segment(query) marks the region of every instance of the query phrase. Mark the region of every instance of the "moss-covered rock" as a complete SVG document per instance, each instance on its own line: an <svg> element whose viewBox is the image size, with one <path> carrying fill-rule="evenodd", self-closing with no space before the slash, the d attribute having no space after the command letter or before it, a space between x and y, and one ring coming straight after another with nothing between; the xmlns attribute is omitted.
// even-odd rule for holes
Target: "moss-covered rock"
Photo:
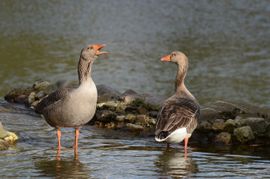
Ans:
<svg viewBox="0 0 270 179"><path fill-rule="evenodd" d="M215 139L215 143L219 144L223 144L226 145L231 144L231 138L232 138L230 133L226 132L222 132L220 133L217 135L216 135Z"/></svg>
<svg viewBox="0 0 270 179"><path fill-rule="evenodd" d="M236 128L234 131L234 136L236 137L237 141L239 141L241 143L246 143L255 139L255 137L252 130L250 126L244 126L242 127Z"/></svg>

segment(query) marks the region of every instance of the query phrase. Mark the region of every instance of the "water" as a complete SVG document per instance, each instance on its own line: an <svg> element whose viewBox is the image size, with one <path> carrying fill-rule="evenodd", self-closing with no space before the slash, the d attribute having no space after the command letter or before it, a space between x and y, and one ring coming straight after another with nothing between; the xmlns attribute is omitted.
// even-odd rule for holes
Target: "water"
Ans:
<svg viewBox="0 0 270 179"><path fill-rule="evenodd" d="M110 55L96 61L93 71L93 78L97 84L106 84L120 90L133 89L138 92L161 96L169 96L173 91L173 84L176 68L174 64L164 64L159 61L160 57L174 50L180 50L186 53L191 61L187 80L187 85L192 93L197 97L201 104L219 99L240 101L262 106L270 106L270 62L269 58L270 54L270 3L266 0L255 1L251 0L241 1L213 1L209 0L199 1L154 0L140 1L123 0L81 1L20 1L2 0L0 6L0 97L13 87L32 85L35 80L43 79L55 82L62 79L72 81L77 79L76 66L81 48L90 43L106 43ZM63 130L63 142L62 161L55 160L55 152L56 140L55 131L51 128L38 116L25 114L24 110L14 114L0 113L0 120L9 129L19 134L20 138L16 146L6 151L0 151L0 178L14 177L21 178L33 177L46 178L175 178L185 177L192 178L270 178L270 152L268 148L253 147L223 148L190 146L188 160L183 159L183 146L175 146L169 151L164 151L164 146L154 142L153 138L141 138L130 134L87 126L82 129L79 144L79 160L74 160L72 146L74 130L68 129Z"/></svg>
<svg viewBox="0 0 270 179"><path fill-rule="evenodd" d="M270 3L266 0L255 1L251 0L245 1L213 1L209 0L199 1L154 0L138 1L124 0L112 1L108 0L96 1L70 1L60 2L52 0L46 1L0 1L0 80L1 84L0 91L1 97L12 87L24 85L32 85L34 80L43 79L55 82L59 80L77 80L76 66L81 48L90 43L106 43L111 54L107 57L99 60L95 64L93 77L97 84L107 84L121 91L131 88L139 92L162 96L169 96L174 91L173 83L176 67L172 64L164 64L159 61L160 57L174 50L180 50L186 53L190 60L190 68L187 78L187 84L192 93L197 97L201 104L219 99L224 99L250 103L263 106L270 106L270 69L269 51L270 41Z"/></svg>
<svg viewBox="0 0 270 179"><path fill-rule="evenodd" d="M42 178L179 178L183 177L194 178L257 178L270 177L270 153L269 148L251 147L240 147L236 148L226 147L203 147L191 145L189 148L187 161L184 158L183 147L175 144L170 150L166 150L164 145L156 143L153 137L138 137L131 133L105 129L101 129L90 126L84 126L81 130L79 142L79 160L74 160L72 147L73 143L74 133L73 129L62 129L62 144L64 148L61 154L61 160L56 160L56 131L49 126L43 119L32 113L22 110L17 110L13 113L0 113L0 119L7 129L11 129L18 134L20 138L16 145L9 150L4 151L0 151L0 178L29 178L33 177Z"/></svg>

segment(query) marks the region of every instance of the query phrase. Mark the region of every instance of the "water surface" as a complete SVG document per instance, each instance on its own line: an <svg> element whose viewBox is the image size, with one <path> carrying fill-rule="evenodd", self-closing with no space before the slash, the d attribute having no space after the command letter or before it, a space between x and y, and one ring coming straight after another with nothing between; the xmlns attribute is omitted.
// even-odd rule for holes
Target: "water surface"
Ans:
<svg viewBox="0 0 270 179"><path fill-rule="evenodd" d="M76 66L81 48L90 43L104 43L108 45L107 50L112 53L106 58L98 60L94 67L93 77L97 84L107 84L121 91L130 88L142 93L150 93L154 95L165 96L172 94L176 67L172 64L164 64L159 61L160 57L174 50L180 50L187 54L190 60L190 69L187 78L187 84L189 88L202 104L217 99L226 99L245 102L265 106L270 106L270 68L269 50L270 42L270 4L268 0L255 1L251 0L245 1L213 1L209 0L197 1L156 0L138 1L124 0L112 1L108 0L96 1L57 1L53 0L45 1L4 1L0 1L0 84L0 95L3 96L11 87L23 85L32 85L34 80L43 79L55 82L59 80L77 80Z"/></svg>
<svg viewBox="0 0 270 179"><path fill-rule="evenodd" d="M61 154L61 160L56 160L56 131L47 124L41 117L23 110L18 110L14 113L0 113L0 119L7 129L11 129L20 136L18 143L9 150L4 151L0 151L0 178L28 178L32 177L43 178L145 178L179 178L183 177L194 178L268 178L270 177L270 153L269 148L251 147L240 147L236 148L226 147L203 147L191 145L189 148L187 160L184 159L184 153L182 145L175 145L169 150L165 150L165 145L159 144L155 142L153 137L138 137L131 133L105 129L101 129L90 126L84 126L81 130L79 142L79 160L74 160L72 147L74 136L74 129L62 129L62 146L64 147Z"/></svg>
<svg viewBox="0 0 270 179"><path fill-rule="evenodd" d="M172 64L166 64L159 61L160 57L174 50L180 50L187 54L190 60L190 68L187 78L187 86L202 104L219 99L240 101L262 106L270 106L270 58L270 4L268 0L224 1L205 0L201 1L152 0L142 1L121 0L115 1L106 0L96 1L57 1L53 0L21 1L1 0L0 8L0 97L13 87L32 85L35 80L44 79L53 82L60 80L72 81L77 79L76 65L81 48L90 43L106 43L110 55L96 61L93 71L93 78L97 84L106 84L120 90L133 89L138 92L161 96L168 96L172 94L176 67ZM270 178L270 152L268 148L252 147L227 148L190 146L188 160L183 160L183 146L177 145L167 152L162 145L155 143L152 137L141 138L131 134L88 126L82 127L79 146L79 160L74 160L72 147L73 139L73 129L64 129L62 142L64 147L60 162L55 159L56 138L54 130L48 126L44 120L38 116L28 114L23 110L12 114L0 113L0 120L6 127L20 136L17 146L5 151L0 151L0 178L25 178L29 177L46 178L66 178L70 177L85 178L212 178Z"/></svg>

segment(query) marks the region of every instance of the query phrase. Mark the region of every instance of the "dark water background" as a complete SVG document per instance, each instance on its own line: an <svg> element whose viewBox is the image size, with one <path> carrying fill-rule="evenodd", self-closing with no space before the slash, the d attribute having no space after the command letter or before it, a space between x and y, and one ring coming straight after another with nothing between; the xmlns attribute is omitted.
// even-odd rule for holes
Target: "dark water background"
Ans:
<svg viewBox="0 0 270 179"><path fill-rule="evenodd" d="M0 1L0 8L0 95L3 96L11 87L23 85L32 85L34 80L43 79L53 82L60 80L77 80L76 66L81 48L90 43L104 43L108 45L106 49L111 52L109 56L96 62L93 76L97 84L106 84L122 91L126 89L133 89L140 92L161 96L167 96L172 94L176 67L172 64L164 64L159 61L160 57L174 50L180 50L187 54L190 60L190 68L187 78L187 84L189 88L202 104L211 101L219 99L226 99L245 102L262 106L270 106L270 47L270 4L268 0L252 1L214 1L210 0L198 1L155 0L139 1L124 0L112 1L108 0L94 1L58 1L54 0L46 1L9 1Z"/></svg>
<svg viewBox="0 0 270 179"><path fill-rule="evenodd" d="M93 73L93 77L97 84L106 84L119 90L132 89L138 92L161 96L168 96L172 93L176 67L172 64L164 64L159 61L160 57L174 50L180 50L187 54L190 60L190 68L187 78L187 86L202 104L219 99L240 101L262 106L270 106L270 58L270 1L264 0L214 1L210 0L194 1L159 0L135 1L128 0L74 1L59 1L55 0L43 1L24 1L5 0L0 2L0 96L5 95L10 88L25 85L31 85L35 80L43 79L55 82L62 79L72 81L77 79L76 66L81 48L90 43L106 43L110 56L96 61ZM270 178L270 149L257 147L190 147L188 160L183 160L183 147L177 145L169 151L164 151L164 146L154 142L153 138L142 138L129 134L85 126L80 137L80 156L78 161L74 161L72 148L73 131L68 129L63 130L63 145L66 147L63 152L61 161L55 161L55 149L56 141L55 132L41 118L20 113L11 114L1 113L0 120L9 129L19 134L21 140L10 150L0 152L0 178L14 177L19 178L35 177L40 178L146 178L178 178L186 176L190 178Z"/></svg>

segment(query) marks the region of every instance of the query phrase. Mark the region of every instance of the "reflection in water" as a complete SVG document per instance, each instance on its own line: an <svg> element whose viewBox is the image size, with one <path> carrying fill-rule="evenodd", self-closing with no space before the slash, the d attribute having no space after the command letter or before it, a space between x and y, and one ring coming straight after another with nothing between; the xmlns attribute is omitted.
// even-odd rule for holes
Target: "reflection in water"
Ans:
<svg viewBox="0 0 270 179"><path fill-rule="evenodd" d="M89 169L82 163L78 160L71 159L57 160L53 160L43 159L36 162L35 161L35 166L38 171L40 172L40 176L45 177L66 178L90 178L89 173Z"/></svg>
<svg viewBox="0 0 270 179"><path fill-rule="evenodd" d="M198 170L196 163L190 158L185 159L184 153L180 150L178 149L174 149L170 148L163 151L159 156L157 161L156 162L156 166L161 169L161 171L162 175L174 177L182 177L186 176L191 173L196 173Z"/></svg>

